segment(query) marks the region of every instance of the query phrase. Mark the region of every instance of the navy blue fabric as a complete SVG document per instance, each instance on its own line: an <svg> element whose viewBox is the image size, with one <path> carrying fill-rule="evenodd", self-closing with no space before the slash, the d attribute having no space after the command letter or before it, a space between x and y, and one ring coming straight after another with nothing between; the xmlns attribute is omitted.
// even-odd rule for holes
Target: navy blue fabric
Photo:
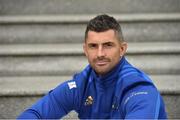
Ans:
<svg viewBox="0 0 180 120"><path fill-rule="evenodd" d="M80 73L75 75L72 80L67 81L61 84L51 91L36 103L28 109L21 114L18 118L34 118L34 119L38 118L43 119L43 118L50 119L61 118L67 114L72 110L74 110L78 113L78 117L82 119L88 119L92 118L99 119L134 119L166 119L167 117L164 104L161 96L157 89L151 80L146 74L129 64L123 56L118 65L114 69L104 76L98 76L94 71L89 65ZM90 96L93 100L87 101ZM72 83L72 86L68 85Z"/></svg>

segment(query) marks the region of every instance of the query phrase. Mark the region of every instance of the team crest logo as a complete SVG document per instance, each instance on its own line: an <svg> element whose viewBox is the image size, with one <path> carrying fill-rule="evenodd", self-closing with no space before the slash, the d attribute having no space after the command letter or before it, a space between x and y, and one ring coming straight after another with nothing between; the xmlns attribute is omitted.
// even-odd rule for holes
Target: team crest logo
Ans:
<svg viewBox="0 0 180 120"><path fill-rule="evenodd" d="M88 106L93 104L93 98L90 96L88 96L85 102L85 106Z"/></svg>

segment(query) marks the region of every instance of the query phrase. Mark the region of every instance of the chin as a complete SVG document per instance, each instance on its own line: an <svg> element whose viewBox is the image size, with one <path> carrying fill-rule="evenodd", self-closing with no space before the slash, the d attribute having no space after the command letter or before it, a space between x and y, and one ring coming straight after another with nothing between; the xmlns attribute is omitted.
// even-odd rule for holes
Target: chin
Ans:
<svg viewBox="0 0 180 120"><path fill-rule="evenodd" d="M96 69L96 73L99 75L104 75L108 73L109 71L97 70Z"/></svg>

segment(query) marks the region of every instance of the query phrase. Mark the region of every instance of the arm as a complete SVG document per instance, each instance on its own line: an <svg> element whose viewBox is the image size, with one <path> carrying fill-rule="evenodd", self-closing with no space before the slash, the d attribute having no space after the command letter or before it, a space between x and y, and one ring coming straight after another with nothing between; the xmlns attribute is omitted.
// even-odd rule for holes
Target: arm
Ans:
<svg viewBox="0 0 180 120"><path fill-rule="evenodd" d="M164 104L159 93L156 88L152 85L142 84L143 85L139 85L133 88L126 93L124 98L123 99L123 108L125 115L125 119L160 119L158 118L165 119L166 117L166 113L164 108Z"/></svg>
<svg viewBox="0 0 180 120"><path fill-rule="evenodd" d="M70 89L68 85L68 82L65 82L57 87L53 90L52 90L31 107L22 113L18 118L19 119L50 119L54 118L55 119L60 118L67 114L70 111L75 108L74 102L77 94L77 90L76 88L72 88Z"/></svg>

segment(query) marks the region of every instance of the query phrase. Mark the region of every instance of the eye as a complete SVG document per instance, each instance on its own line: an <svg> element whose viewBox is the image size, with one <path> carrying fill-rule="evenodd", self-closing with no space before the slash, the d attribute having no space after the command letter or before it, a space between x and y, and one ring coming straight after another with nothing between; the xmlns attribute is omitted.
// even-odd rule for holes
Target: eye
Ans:
<svg viewBox="0 0 180 120"><path fill-rule="evenodd" d="M110 42L106 43L103 45L105 48L110 48L114 46L114 44Z"/></svg>
<svg viewBox="0 0 180 120"><path fill-rule="evenodd" d="M88 44L88 47L92 49L97 48L97 44L90 43L92 44Z"/></svg>

